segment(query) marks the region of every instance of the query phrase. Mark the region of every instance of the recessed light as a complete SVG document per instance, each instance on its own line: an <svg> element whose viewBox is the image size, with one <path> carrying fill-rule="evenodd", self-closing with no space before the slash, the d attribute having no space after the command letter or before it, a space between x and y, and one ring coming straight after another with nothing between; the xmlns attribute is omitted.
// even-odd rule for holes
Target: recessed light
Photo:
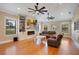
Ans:
<svg viewBox="0 0 79 59"><path fill-rule="evenodd" d="M60 15L63 15L63 12L61 12Z"/></svg>
<svg viewBox="0 0 79 59"><path fill-rule="evenodd" d="M17 8L17 10L20 10L22 8Z"/></svg>

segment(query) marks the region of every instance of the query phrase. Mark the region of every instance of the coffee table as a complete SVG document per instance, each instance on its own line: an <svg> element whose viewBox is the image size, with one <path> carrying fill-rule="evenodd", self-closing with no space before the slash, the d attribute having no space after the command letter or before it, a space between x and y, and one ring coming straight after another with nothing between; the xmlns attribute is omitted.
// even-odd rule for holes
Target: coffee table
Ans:
<svg viewBox="0 0 79 59"><path fill-rule="evenodd" d="M45 44L46 38L46 36L44 36L38 35L40 36L36 36L35 41L36 44L41 44L41 43Z"/></svg>

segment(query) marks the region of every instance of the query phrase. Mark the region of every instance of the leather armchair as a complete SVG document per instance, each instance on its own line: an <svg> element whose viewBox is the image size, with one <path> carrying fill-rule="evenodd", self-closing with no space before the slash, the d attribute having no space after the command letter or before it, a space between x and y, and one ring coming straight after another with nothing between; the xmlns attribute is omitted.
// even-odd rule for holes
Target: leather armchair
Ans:
<svg viewBox="0 0 79 59"><path fill-rule="evenodd" d="M47 40L48 46L59 47L61 43L61 38L62 40L63 36L64 35L60 34L55 38L57 39L50 38Z"/></svg>

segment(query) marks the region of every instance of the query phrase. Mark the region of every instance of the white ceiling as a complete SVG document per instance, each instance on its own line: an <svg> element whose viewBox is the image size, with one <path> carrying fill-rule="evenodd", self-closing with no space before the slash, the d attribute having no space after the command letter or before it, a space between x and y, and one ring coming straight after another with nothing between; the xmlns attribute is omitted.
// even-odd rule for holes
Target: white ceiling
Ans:
<svg viewBox="0 0 79 59"><path fill-rule="evenodd" d="M47 10L48 10L51 15L55 17L55 19L71 19L73 16L77 6L79 5L76 3L40 3L39 6L40 9L42 6L45 6ZM0 11L2 11L16 15L20 14L23 15L32 15L32 13L27 12L30 10L27 8L31 7L29 8L34 8L35 3L0 3ZM17 8L22 8L19 10L17 10ZM68 13L71 12L71 14Z"/></svg>

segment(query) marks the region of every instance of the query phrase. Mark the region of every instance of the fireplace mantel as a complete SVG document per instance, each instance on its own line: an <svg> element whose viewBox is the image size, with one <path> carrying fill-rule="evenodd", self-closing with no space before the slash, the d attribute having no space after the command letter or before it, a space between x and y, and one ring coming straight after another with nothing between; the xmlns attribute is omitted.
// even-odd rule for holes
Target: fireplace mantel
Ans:
<svg viewBox="0 0 79 59"><path fill-rule="evenodd" d="M27 31L27 35L34 35L35 33L35 31L33 30L29 31Z"/></svg>

